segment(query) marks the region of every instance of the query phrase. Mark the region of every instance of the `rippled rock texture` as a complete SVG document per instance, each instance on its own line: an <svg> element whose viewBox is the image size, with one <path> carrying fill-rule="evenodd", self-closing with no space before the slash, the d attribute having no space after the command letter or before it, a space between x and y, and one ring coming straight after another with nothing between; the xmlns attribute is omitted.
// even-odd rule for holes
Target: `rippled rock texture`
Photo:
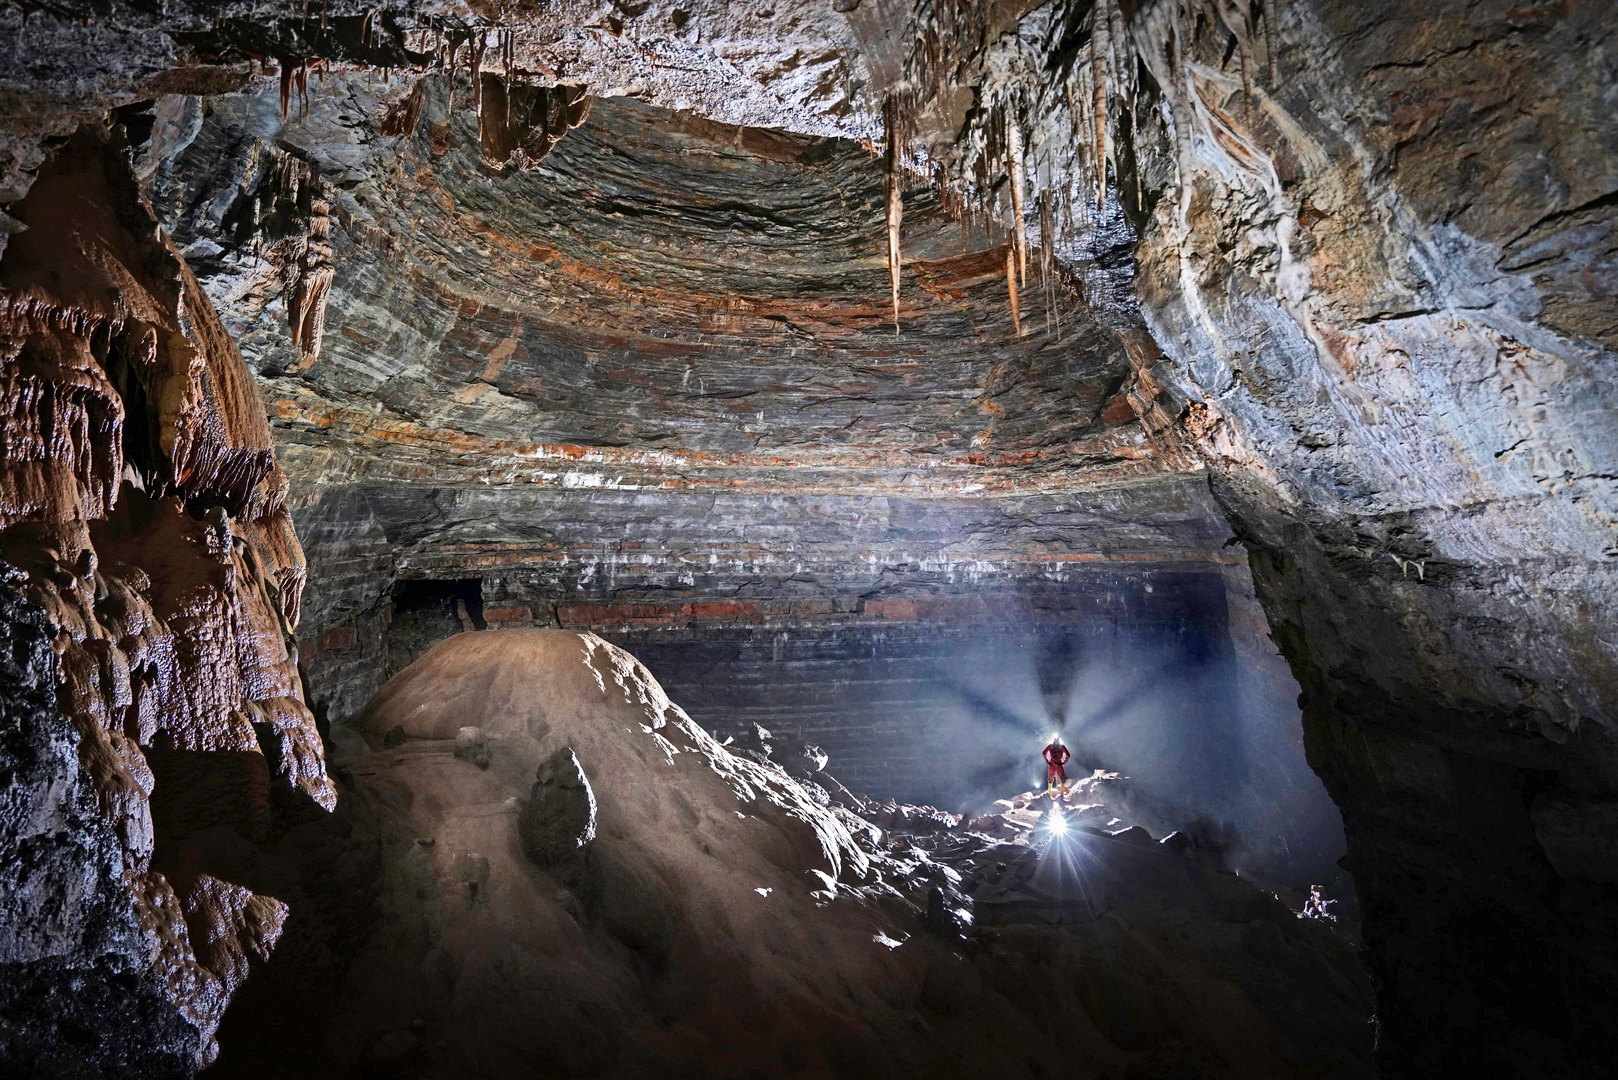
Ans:
<svg viewBox="0 0 1618 1080"><path fill-rule="evenodd" d="M883 302L882 163L855 143L728 127L619 100L595 101L586 119L527 170L490 164L469 82L435 75L397 86L374 75L334 78L313 90L308 115L285 119L268 80L200 106L172 97L156 104L147 160L154 199L270 388L280 454L301 497L296 512L316 569L303 656L317 703L342 724L386 678L446 634L487 626L590 627L658 659L659 673L700 701L729 699L735 714L702 716L723 731L760 719L725 688L799 681L782 643L797 639L827 659L943 662L957 633L1010 653L1079 625L1097 643L1148 625L1174 625L1153 660L1172 666L1177 651L1220 654L1221 677L1251 683L1250 713L1210 716L1209 725L1275 734L1267 792L1305 775L1289 725L1291 688L1254 623L1232 649L1223 609L1249 590L1218 509L1202 486L1165 475L1193 460L1164 422L1140 339L1104 326L1070 282L1027 283L1019 336L1005 287L1006 231L952 219L921 183L910 183L898 333ZM918 678L888 683L893 712L853 669L829 667L801 701L804 735L836 741L842 764L883 794L987 803L1000 790L960 775L986 754L967 734L945 735ZM291 328L297 299L274 255L290 161L328 210L333 267L321 353L298 349ZM1265 809L1187 803L1184 813L1235 817L1263 852L1298 844L1332 873L1333 845L1305 837L1330 810L1316 787L1310 825L1297 830ZM996 751L1002 774L1073 710L1025 686L1017 749ZM929 753L939 760L936 777L882 766ZM901 643L940 631L921 655ZM1109 683L1093 700L1130 694Z"/></svg>
<svg viewBox="0 0 1618 1080"><path fill-rule="evenodd" d="M1613 193L1618 187L1618 130L1609 104L1615 28L1611 10L1489 7L1408 13L1401 6L1280 6L1278 75L1244 117L1241 99L1209 77L1196 82L1204 101L1264 151L1255 172L1218 175L1212 146L1201 146L1178 209L1165 197L1142 237L1139 295L1221 479L1215 486L1251 553L1260 597L1301 685L1311 760L1344 811L1352 870L1365 908L1384 1063L1399 1073L1475 1062L1529 1072L1599 1068L1618 971L1610 923L1613 883L1591 824L1618 793L1612 726L1618 714L1618 654L1612 639L1618 489L1614 478ZM1201 41L1198 63L1213 64L1218 40Z"/></svg>

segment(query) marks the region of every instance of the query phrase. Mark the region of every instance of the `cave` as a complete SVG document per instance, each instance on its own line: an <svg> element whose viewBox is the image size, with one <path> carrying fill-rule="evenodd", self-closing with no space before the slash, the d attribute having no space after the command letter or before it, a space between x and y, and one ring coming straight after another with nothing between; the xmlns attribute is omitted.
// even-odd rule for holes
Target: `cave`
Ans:
<svg viewBox="0 0 1618 1080"><path fill-rule="evenodd" d="M1618 445L1618 10L1611 5L1289 0L788 0L778 2L58 0L0 8L0 1075L32 1077L1256 1077L1607 1076L1618 1047Z"/></svg>

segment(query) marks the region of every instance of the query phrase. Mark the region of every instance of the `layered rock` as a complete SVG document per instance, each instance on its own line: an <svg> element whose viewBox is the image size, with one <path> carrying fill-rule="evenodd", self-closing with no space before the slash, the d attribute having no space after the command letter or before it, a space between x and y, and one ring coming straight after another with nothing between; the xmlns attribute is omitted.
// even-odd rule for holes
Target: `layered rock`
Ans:
<svg viewBox="0 0 1618 1080"><path fill-rule="evenodd" d="M1602 1068L1615 975L1608 826L1614 816L1613 443L1611 12L1608 8L1194 3L963 5L639 5L578 17L519 6L464 23L430 2L378 16L339 1L320 17L255 23L250 8L104 5L83 25L68 6L0 24L16 40L0 87L26 125L5 143L5 190L21 194L51 132L138 95L193 91L157 102L139 165L176 236L267 386L316 578L311 684L339 720L435 638L484 625L593 627L647 652L675 685L786 678L794 692L744 706L837 733L797 670L944 655L985 636L1044 650L1099 622L1122 644L1160 609L1148 587L1225 598L1185 621L1233 659L1238 694L1287 698L1246 573L1304 692L1310 760L1347 814L1388 1070ZM118 491L95 437L120 415L92 365L52 362L80 431L54 450L83 505L104 514ZM875 136L883 102L906 141L884 168L850 144L756 130L765 121L821 136ZM56 471L19 469L19 506L46 506ZM887 225L903 202L898 310L891 309ZM331 324L315 355L307 329L329 272ZM296 162L298 196L277 202L267 179ZM1214 502L1163 473L1208 469ZM537 105L523 116L483 111L499 93ZM282 235L254 223L254 206L284 206ZM684 669L676 643L706 650L714 668ZM284 597L300 567L270 557ZM1296 749L1289 715L1264 737ZM569 114L587 91L597 99L582 127Z"/></svg>
<svg viewBox="0 0 1618 1080"><path fill-rule="evenodd" d="M1301 829L1268 800L1186 800L1181 814L1233 820L1265 856L1297 846L1321 881L1341 848L1315 833L1331 809L1305 772L1291 724L1290 685L1250 674L1265 648L1263 625L1249 625L1239 654L1227 646L1221 595L1250 589L1206 491L1162 474L1189 465L1152 373L1157 353L1137 327L1104 325L1068 280L1029 286L1020 337L1004 292L1005 231L962 217L910 180L898 335L881 306L883 166L853 144L721 127L702 119L605 100L534 169L489 175L493 95L470 103L469 84L434 75L407 86L337 77L290 123L266 83L216 100L189 142L152 147L154 196L275 394L275 427L304 504L295 510L318 571L304 654L317 706L343 724L386 679L443 636L490 625L592 628L645 655L717 730L787 722L834 746L845 768L875 794L986 805L994 785L970 773L1022 774L1017 752L975 745L940 716L983 712L959 698L942 707L913 674L866 686L861 661L933 671L966 639L1001 653L1085 638L1114 648L1173 624L1149 651L1219 656L1216 679L1257 690L1242 706L1208 719L1230 746L1265 743L1262 790L1309 788ZM284 302L264 288L249 194L282 155L309 162L336 192L331 330L322 359L310 365L289 348ZM1031 756L1069 705L1032 704L1022 668L1002 689ZM1140 693L1178 712L1174 677ZM804 687L777 695L767 715L748 702L764 686ZM1096 764L1136 769L1146 758L1100 752ZM1082 290L1107 288L1119 270L1095 268ZM797 656L819 656L815 685L804 684Z"/></svg>
<svg viewBox="0 0 1618 1080"><path fill-rule="evenodd" d="M1606 302L1618 129L1592 89L1610 78L1599 59L1616 32L1608 11L1353 8L1277 7L1277 78L1254 90L1250 114L1232 89L1197 67L1195 88L1207 108L1258 152L1249 171L1222 169L1211 146L1196 144L1175 203L1166 196L1143 235L1139 295L1223 482L1216 487L1252 557L1259 596L1302 687L1310 759L1344 810L1352 867L1364 906L1385 1066L1401 1073L1476 1060L1482 1067L1579 1071L1600 1061L1617 957L1598 911L1611 911L1597 843L1577 858L1558 821L1613 798L1612 723L1618 712L1618 656L1596 627L1612 623L1612 543L1618 495L1611 478L1614 353ZM1211 66L1221 45L1215 33L1186 44L1194 63Z"/></svg>

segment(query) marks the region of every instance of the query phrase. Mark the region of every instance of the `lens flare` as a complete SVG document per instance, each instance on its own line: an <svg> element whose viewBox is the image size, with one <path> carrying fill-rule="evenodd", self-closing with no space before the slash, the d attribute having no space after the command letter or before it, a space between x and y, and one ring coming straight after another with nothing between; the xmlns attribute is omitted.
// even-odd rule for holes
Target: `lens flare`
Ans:
<svg viewBox="0 0 1618 1080"><path fill-rule="evenodd" d="M1068 831L1068 823L1066 818L1059 808L1053 807L1047 813L1046 830L1052 838L1059 838L1065 836Z"/></svg>

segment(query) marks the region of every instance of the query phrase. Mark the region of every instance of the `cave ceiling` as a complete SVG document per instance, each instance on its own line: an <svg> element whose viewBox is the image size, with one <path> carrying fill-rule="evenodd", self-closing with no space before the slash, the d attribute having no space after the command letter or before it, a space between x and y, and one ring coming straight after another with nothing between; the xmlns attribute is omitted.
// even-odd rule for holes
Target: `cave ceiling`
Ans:
<svg viewBox="0 0 1618 1080"><path fill-rule="evenodd" d="M228 895L167 865L150 810L159 690L180 752L231 753L329 805L325 751L352 765L365 702L435 641L478 627L593 630L636 652L695 714L807 725L867 783L924 772L938 711L915 672L956 691L984 669L1006 677L959 695L971 746L1022 695L1042 726L1071 688L1039 671L1083 653L1119 677L1096 701L1168 702L1181 768L1221 761L1217 786L1270 839L1323 806L1335 827L1311 863L1351 871L1366 917L1365 964L1377 988L1377 1061L1391 1074L1603 1074L1618 976L1612 834L1618 826L1618 331L1618 24L1612 4L953 0L626 3L82 0L0 9L0 328L14 400L3 452L3 625L17 645L19 701L84 797L61 837L95 840L98 894L170 930L156 953L125 917L110 953L192 971L176 903L203 905L212 963L240 975L285 914L254 887ZM205 1059L233 981L221 978L189 1037ZM1236 675L1199 686L1174 668L1200 648ZM1218 740L1241 729L1264 751L1247 760ZM51 862L64 882L81 860L68 845Z"/></svg>
<svg viewBox="0 0 1618 1080"><path fill-rule="evenodd" d="M211 99L206 115L163 120L193 136L183 145L153 147L152 197L211 293L223 302L248 362L265 376L283 455L296 483L463 481L647 489L936 495L1053 491L1160 475L1184 466L1172 447L1149 438L1121 391L1133 371L1122 340L1093 317L1071 277L1024 283L1017 336L1005 278L1006 230L957 220L917 181L906 208L906 272L896 332L887 302L881 161L854 142L735 127L622 99L596 99L583 123L532 169L492 170L479 149L477 113L464 75L453 108L448 78L425 77L411 131L381 135L387 111L413 90L358 75L330 78L310 91L309 116L283 123L273 78L249 92ZM329 213L334 265L319 353L301 352L287 330L290 293L252 222L286 155L307 163Z"/></svg>

